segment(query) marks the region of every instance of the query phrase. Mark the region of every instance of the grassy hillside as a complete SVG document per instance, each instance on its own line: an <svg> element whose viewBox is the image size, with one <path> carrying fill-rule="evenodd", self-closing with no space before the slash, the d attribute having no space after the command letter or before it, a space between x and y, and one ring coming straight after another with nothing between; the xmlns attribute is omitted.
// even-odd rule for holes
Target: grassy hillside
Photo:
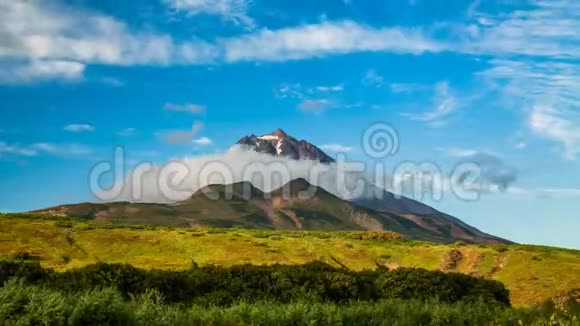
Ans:
<svg viewBox="0 0 580 326"><path fill-rule="evenodd" d="M31 212L38 215L78 218L85 220L105 221L130 225L141 224L171 227L245 228L271 230L349 231L358 230L376 230L397 232L409 239L449 244L460 240L471 243L498 244L511 242L488 235L468 226L459 220L433 215L396 214L386 211L376 211L358 206L349 201L343 200L321 188L313 186L303 179L296 179L267 195L247 181L228 185L210 185L197 192L186 200L173 204L149 204L122 202L106 203L86 203L58 206ZM302 196L305 192L310 195Z"/></svg>
<svg viewBox="0 0 580 326"><path fill-rule="evenodd" d="M517 306L532 305L580 286L580 251L534 246L511 245L443 245L401 240L395 235L387 233L271 231L227 229L206 229L202 230L157 228L135 226L125 227L84 221L28 219L0 216L0 257L26 252L39 259L44 266L62 270L83 266L100 261L110 263L128 263L137 267L180 270L190 268L192 261L201 265L214 264L229 266L242 263L261 264L281 263L294 264L320 260L331 264L342 265L354 270L374 268L379 264L391 267L417 267L455 271L492 278L503 282L511 292L512 303Z"/></svg>

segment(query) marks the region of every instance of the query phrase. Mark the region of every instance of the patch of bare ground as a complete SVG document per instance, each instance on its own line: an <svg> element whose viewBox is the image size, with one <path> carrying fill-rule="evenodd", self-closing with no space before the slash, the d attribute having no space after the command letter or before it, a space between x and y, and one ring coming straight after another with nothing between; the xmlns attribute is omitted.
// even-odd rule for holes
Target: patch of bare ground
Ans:
<svg viewBox="0 0 580 326"><path fill-rule="evenodd" d="M458 269L459 265L463 260L464 256L461 251L460 251L456 249L451 249L446 255L443 259L443 260L441 264L441 270L448 271L454 271Z"/></svg>

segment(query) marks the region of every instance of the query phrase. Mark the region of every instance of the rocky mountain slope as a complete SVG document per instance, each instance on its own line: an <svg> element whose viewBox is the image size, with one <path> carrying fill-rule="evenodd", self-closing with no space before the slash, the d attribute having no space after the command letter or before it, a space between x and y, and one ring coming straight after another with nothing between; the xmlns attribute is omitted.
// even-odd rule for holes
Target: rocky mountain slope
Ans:
<svg viewBox="0 0 580 326"><path fill-rule="evenodd" d="M260 136L252 135L242 137L236 144L248 146L257 152L268 154L275 156L282 156L297 160L315 160L324 163L331 163L336 161L317 147L310 143L304 140L299 140L286 134L283 130L279 129L271 133Z"/></svg>
<svg viewBox="0 0 580 326"><path fill-rule="evenodd" d="M65 205L32 212L33 213L119 223L193 227L247 228L279 230L305 230L328 231L365 230L394 231L409 239L422 240L441 243L452 243L460 240L471 243L506 243L502 239L475 234L460 224L433 222L434 227L426 221L427 217L417 218L385 211L375 211L339 198L323 189L312 185L303 179L297 179L269 193L264 193L248 182L244 182L228 185L211 185L199 190L188 199L171 205L155 204L142 204L123 202L118 203Z"/></svg>
<svg viewBox="0 0 580 326"><path fill-rule="evenodd" d="M508 243L509 241L483 232L478 229L467 224L457 218L439 211L427 205L413 199L403 196L398 196L386 190L378 189L381 196L376 196L377 190L375 186L369 185L365 195L351 201L356 205L375 211L404 217L412 223L420 226L425 229L438 233L450 234L455 237L474 242L479 242L483 241ZM334 159L330 158L327 154L313 145L303 140L298 142L295 138L279 129L271 133L261 136L252 135L244 137L236 143L248 145L255 151L276 156L285 156L294 159L305 159L319 161L323 163L333 163Z"/></svg>

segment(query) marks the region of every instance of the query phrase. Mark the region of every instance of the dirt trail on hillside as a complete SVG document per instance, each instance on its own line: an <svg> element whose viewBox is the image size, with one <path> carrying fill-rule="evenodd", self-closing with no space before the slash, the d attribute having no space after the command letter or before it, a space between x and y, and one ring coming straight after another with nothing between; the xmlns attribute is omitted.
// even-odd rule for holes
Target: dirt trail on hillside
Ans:
<svg viewBox="0 0 580 326"><path fill-rule="evenodd" d="M499 272L502 271L505 266L507 259L507 255L504 253L500 253L497 258L496 263L494 267L491 271L491 276L493 276Z"/></svg>

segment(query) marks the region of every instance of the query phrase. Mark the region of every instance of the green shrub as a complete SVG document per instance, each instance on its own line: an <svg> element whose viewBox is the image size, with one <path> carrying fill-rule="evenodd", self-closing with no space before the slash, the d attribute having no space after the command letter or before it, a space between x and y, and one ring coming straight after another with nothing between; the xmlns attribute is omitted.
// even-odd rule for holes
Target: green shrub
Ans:
<svg viewBox="0 0 580 326"><path fill-rule="evenodd" d="M459 247L466 246L466 243L465 242L460 240L461 241L457 241L452 245L455 247Z"/></svg>
<svg viewBox="0 0 580 326"><path fill-rule="evenodd" d="M400 234L395 232L385 231L366 231L362 232L350 232L346 237L350 239L361 240L368 240L389 241L402 241L406 239Z"/></svg>
<svg viewBox="0 0 580 326"><path fill-rule="evenodd" d="M303 300L285 304L271 301L263 301L255 303L241 302L228 307L191 305L175 305L168 303L160 292L153 290L145 290L141 295L125 298L117 291L110 289L99 289L69 292L34 286L27 286L18 281L10 281L0 288L0 324L5 325L190 325L578 325L580 321L574 313L541 307L528 309L514 309L503 306L481 302L462 302L447 304L433 300L424 301L417 300L386 299L370 302L351 302L339 304ZM326 270L326 266L318 265L315 269Z"/></svg>
<svg viewBox="0 0 580 326"><path fill-rule="evenodd" d="M75 305L71 312L69 319L69 324L74 325L132 325L137 323L129 307L124 301L122 297L117 291L110 289L94 290L82 293L78 297L75 301Z"/></svg>
<svg viewBox="0 0 580 326"><path fill-rule="evenodd" d="M492 247L498 252L501 253L508 251L510 249L507 246L503 245L496 245Z"/></svg>
<svg viewBox="0 0 580 326"><path fill-rule="evenodd" d="M57 227L64 228L72 228L74 226L73 222L65 220L58 220L60 221L57 221L53 224Z"/></svg>
<svg viewBox="0 0 580 326"><path fill-rule="evenodd" d="M156 290L169 302L224 306L240 302L273 301L285 303L303 300L334 303L342 303L352 301L371 301L390 298L429 300L437 299L443 302L479 301L509 306L509 293L501 283L495 281L480 279L463 274L447 273L420 269L402 268L390 271L383 268L372 271L368 270L358 272L332 266L319 262L302 265L282 265L260 266L244 265L228 267L214 266L199 267L194 265L190 270L184 271L141 270L128 265L98 263L83 268L57 273L41 268L37 262L0 262L0 283L16 276L28 284L38 284L51 288L75 292L91 290L97 288L115 288L126 298L142 294L148 290Z"/></svg>

